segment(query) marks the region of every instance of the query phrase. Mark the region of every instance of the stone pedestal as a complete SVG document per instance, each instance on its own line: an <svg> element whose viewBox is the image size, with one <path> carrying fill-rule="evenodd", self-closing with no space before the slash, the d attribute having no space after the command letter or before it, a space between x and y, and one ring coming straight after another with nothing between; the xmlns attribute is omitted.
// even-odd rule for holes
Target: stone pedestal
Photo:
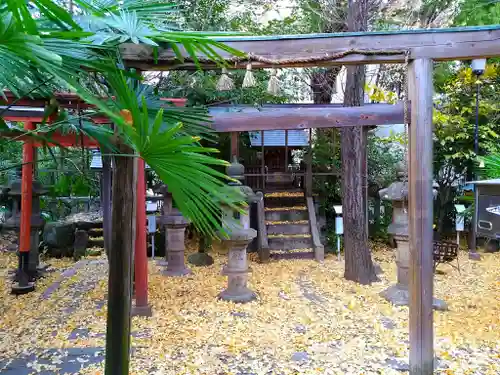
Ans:
<svg viewBox="0 0 500 375"><path fill-rule="evenodd" d="M185 265L184 257L185 245L185 232L186 228L190 222L185 218L182 215L178 210L172 210L170 215L165 218L167 247L166 252L167 268L163 273L168 276L183 276L191 274L191 270Z"/></svg>
<svg viewBox="0 0 500 375"><path fill-rule="evenodd" d="M397 283L384 290L381 294L385 299L397 306L409 305L409 279L410 257L409 234L408 229L409 225L408 212L408 187L407 183L402 181L404 174L401 165L398 174L399 180L379 192L381 199L391 201L393 205L393 220L388 229L388 233L391 234L396 243ZM434 308L438 310L447 310L446 302L434 298L433 303ZM432 247L429 251L433 251Z"/></svg>
<svg viewBox="0 0 500 375"><path fill-rule="evenodd" d="M40 196L48 193L41 183L35 180L32 185L32 213L30 221L30 249L28 259L28 273L31 278L39 276L46 268L47 266L41 267L39 257L40 231L45 226L45 221L41 215L40 202ZM20 229L21 215L21 196L22 194L21 179L16 179L7 187L8 195L12 197L13 201L12 214L8 220L4 224L4 228L9 229L13 229L19 233Z"/></svg>
<svg viewBox="0 0 500 375"><path fill-rule="evenodd" d="M228 276L228 286L224 291L219 294L219 298L226 301L230 301L238 303L245 303L256 299L256 294L247 287L248 275L249 274L246 251L248 244L258 235L254 229L236 229L231 232L229 239L224 239L229 249L228 259L228 263L223 269L222 273Z"/></svg>

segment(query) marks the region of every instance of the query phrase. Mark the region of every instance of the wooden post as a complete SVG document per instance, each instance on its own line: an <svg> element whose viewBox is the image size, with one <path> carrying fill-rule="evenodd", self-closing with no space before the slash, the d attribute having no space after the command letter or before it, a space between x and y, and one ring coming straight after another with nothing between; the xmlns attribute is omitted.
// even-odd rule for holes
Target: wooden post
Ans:
<svg viewBox="0 0 500 375"><path fill-rule="evenodd" d="M130 333L132 270L132 260L135 223L135 181L134 170L135 158L126 155L132 152L128 146L118 143L117 152L126 156L114 156L112 204L112 219L111 248L109 254L108 310L107 315L106 350L105 375L125 375L129 373ZM132 121L130 112L124 110L122 114L130 124Z"/></svg>
<svg viewBox="0 0 500 375"><path fill-rule="evenodd" d="M432 375L434 358L433 347L433 233L432 225L433 219L433 201L432 184L433 168L432 157L433 153L432 124L433 104L432 59L416 59L410 63L408 73L409 97L411 101L411 123L409 135L409 223L410 245L410 267L409 290L410 295L409 312L410 356L410 375Z"/></svg>
<svg viewBox="0 0 500 375"><path fill-rule="evenodd" d="M309 129L309 145L307 153L306 166L305 190L306 196L308 197L312 196L313 183L312 170L312 129Z"/></svg>
<svg viewBox="0 0 500 375"><path fill-rule="evenodd" d="M265 132L263 131L261 131L261 151L262 155L261 159L261 163L262 185L262 191L265 192L266 182L265 163L265 148L264 144L265 144L264 140L264 136Z"/></svg>
<svg viewBox="0 0 500 375"><path fill-rule="evenodd" d="M288 172L288 162L289 164L288 157L288 130L285 130L285 172Z"/></svg>
<svg viewBox="0 0 500 375"><path fill-rule="evenodd" d="M29 253L31 247L30 238L32 207L32 194L33 172L34 148L31 140L26 140L23 145L23 156L21 192L21 211L20 234L20 238L19 249L20 253ZM35 129L35 124L31 122L27 122L23 125L27 132Z"/></svg>
<svg viewBox="0 0 500 375"><path fill-rule="evenodd" d="M29 261L31 245L31 227L32 205L33 166L34 156L34 149L32 140L28 138L23 145L23 160L21 182L21 211L19 241L19 262L17 278L19 283L12 285L12 293L17 294L22 294L34 290L34 285L30 283L29 266ZM25 122L24 127L28 132L34 130L36 126L33 122Z"/></svg>
<svg viewBox="0 0 500 375"><path fill-rule="evenodd" d="M102 190L102 202L101 202L103 213L103 227L104 245L105 251L108 256L112 245L111 242L111 203L112 179L111 160L111 156L107 155L102 155L102 178L101 182ZM106 153L110 151L106 149L103 149L100 151Z"/></svg>
<svg viewBox="0 0 500 375"><path fill-rule="evenodd" d="M148 303L148 271L147 248L146 223L146 199L145 162L140 156L137 160L137 174L136 207L136 227L135 250L134 266L135 274L135 305L132 312L133 315L144 316L151 316L152 312L151 307Z"/></svg>
<svg viewBox="0 0 500 375"><path fill-rule="evenodd" d="M234 155L235 156L238 158L239 158L239 132L231 132L231 154L229 160L231 161Z"/></svg>
<svg viewBox="0 0 500 375"><path fill-rule="evenodd" d="M363 190L364 208L365 222L366 238L369 239L369 210L368 187L368 149L367 151L368 145L368 131L369 129L365 127L362 134L363 140L362 154L359 156L362 158L363 168L362 176Z"/></svg>

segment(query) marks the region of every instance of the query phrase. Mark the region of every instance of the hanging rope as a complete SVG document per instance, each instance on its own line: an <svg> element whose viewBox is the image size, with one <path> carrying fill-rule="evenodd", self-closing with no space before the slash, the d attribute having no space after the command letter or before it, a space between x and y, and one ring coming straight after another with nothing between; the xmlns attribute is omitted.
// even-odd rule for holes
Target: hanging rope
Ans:
<svg viewBox="0 0 500 375"><path fill-rule="evenodd" d="M294 65L307 64L332 61L346 57L350 55L359 55L370 56L379 55L386 56L403 55L407 54L407 50L385 50L387 51L374 50L350 49L348 50L332 54L327 53L319 55L315 55L304 57L290 58L274 59L251 53L251 52L243 56L236 56L224 58L224 62L229 63L237 63L246 61L250 62L259 62L265 64L274 66L287 65ZM213 59L201 56L197 58L199 62L213 62ZM194 61L190 58L186 56L185 60L190 61ZM178 60L175 58L170 59L173 61Z"/></svg>

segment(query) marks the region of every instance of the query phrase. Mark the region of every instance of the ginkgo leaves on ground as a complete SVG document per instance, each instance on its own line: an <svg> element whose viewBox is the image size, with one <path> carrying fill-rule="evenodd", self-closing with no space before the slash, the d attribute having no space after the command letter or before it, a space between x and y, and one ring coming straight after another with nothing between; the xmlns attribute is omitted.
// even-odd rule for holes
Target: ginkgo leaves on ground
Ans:
<svg viewBox="0 0 500 375"><path fill-rule="evenodd" d="M209 267L192 267L193 275L182 278L168 278L161 274L162 265L150 261L149 295L154 314L152 318L133 318L131 374L243 374L402 374L408 367L408 307L394 307L378 294L396 281L394 252L380 246L374 247L373 256L384 272L379 283L364 287L343 279L343 263L329 255L323 265L311 260L290 260L261 264L252 262L248 286L260 296L257 301L242 305L219 301L216 296L227 286L227 278L221 275L222 265L227 262L227 252L222 250L218 242L211 251L216 263ZM105 342L106 260L92 257L74 275L64 279L47 300L41 297L48 287L59 280L60 271L71 265L64 261L53 261L58 271L39 282L36 292L19 298L11 297L4 277L1 286L4 294L1 304L0 329L4 338L0 346L0 364L7 358L17 357L23 353L41 353L35 348L102 348ZM498 374L500 370L500 306L497 301L500 294L500 254L485 254L480 262L470 261L465 252L459 256L461 273L445 264L439 267L442 272L435 275L435 296L448 302L449 312L434 312L436 338L437 374ZM80 374L103 373L101 364L89 365L82 363ZM1 254L0 266L15 267L15 255ZM197 243L190 243L187 253L197 251Z"/></svg>

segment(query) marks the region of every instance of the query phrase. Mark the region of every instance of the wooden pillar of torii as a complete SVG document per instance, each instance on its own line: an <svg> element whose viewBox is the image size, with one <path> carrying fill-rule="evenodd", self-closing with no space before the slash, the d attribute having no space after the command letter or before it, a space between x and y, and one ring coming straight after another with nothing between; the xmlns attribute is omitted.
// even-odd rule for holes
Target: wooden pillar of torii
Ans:
<svg viewBox="0 0 500 375"><path fill-rule="evenodd" d="M146 184L145 161L140 157L137 158L136 189L136 228L134 257L135 303L132 310L132 315L141 316L152 316L152 310L148 300L148 271L147 248L147 229L146 206ZM185 106L187 100L183 99L163 99L171 102L176 106L180 107Z"/></svg>
<svg viewBox="0 0 500 375"><path fill-rule="evenodd" d="M19 241L19 264L17 278L17 284L12 285L12 293L17 294L22 294L34 290L34 285L31 281L28 269L29 260L31 245L31 227L32 205L32 195L33 173L34 150L33 141L28 139L23 143L23 160L21 182L21 211ZM29 132L35 130L36 126L33 122L24 122L24 129Z"/></svg>

